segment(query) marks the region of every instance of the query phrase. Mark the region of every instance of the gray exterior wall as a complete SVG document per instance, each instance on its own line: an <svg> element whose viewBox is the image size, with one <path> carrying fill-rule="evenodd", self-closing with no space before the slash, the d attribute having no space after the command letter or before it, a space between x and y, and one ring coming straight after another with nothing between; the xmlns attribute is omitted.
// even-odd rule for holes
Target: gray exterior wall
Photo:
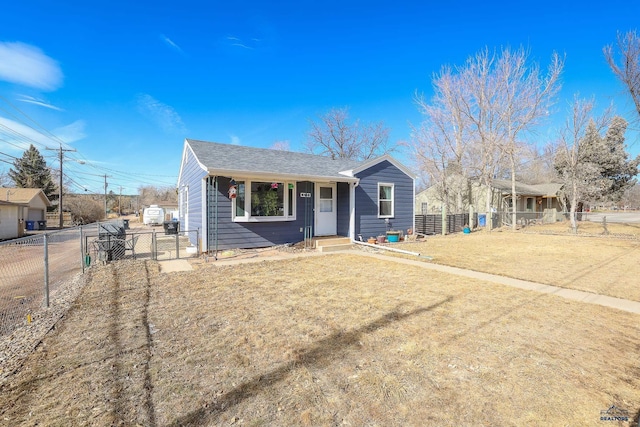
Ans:
<svg viewBox="0 0 640 427"><path fill-rule="evenodd" d="M355 230L356 238L360 234L365 241L369 237L386 234L388 226L384 218L378 218L378 183L394 183L394 217L389 219L389 228L396 230L402 230L405 234L408 228L413 228L414 180L391 163L386 160L355 175L360 179L360 183L356 189L356 223Z"/></svg>
<svg viewBox="0 0 640 427"><path fill-rule="evenodd" d="M296 220L290 221L258 222L233 222L232 217L232 202L228 195L230 177L218 177L217 203L213 179L207 186L209 195L208 214L209 219L208 242L208 251L241 248L255 248L299 242L304 240L304 228L313 224L313 198L303 198L299 197L300 192L307 192L313 195L314 184L309 182L296 182ZM216 203L217 205L217 228L215 223L216 219ZM216 228L218 233L216 243Z"/></svg>
<svg viewBox="0 0 640 427"><path fill-rule="evenodd" d="M179 213L180 231L189 231L199 229L201 233L204 229L202 216L204 195L202 194L203 180L209 173L202 169L190 150L186 150L182 171L178 185L178 189L179 193L183 191L186 186L188 186L188 226L189 230L186 230L186 222L182 206L178 206L180 214ZM189 233L190 237L195 239L195 233ZM192 241L194 245L198 242Z"/></svg>
<svg viewBox="0 0 640 427"><path fill-rule="evenodd" d="M337 183L337 235L349 237L350 208L349 207L349 183Z"/></svg>

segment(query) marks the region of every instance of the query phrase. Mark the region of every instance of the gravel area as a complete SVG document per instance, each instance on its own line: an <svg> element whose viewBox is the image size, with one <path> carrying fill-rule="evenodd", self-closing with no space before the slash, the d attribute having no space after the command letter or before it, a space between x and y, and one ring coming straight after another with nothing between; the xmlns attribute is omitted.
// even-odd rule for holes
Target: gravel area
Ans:
<svg viewBox="0 0 640 427"><path fill-rule="evenodd" d="M41 342L48 332L55 328L56 324L62 319L78 296L90 277L90 271L83 275L79 272L69 280L60 285L58 289L50 295L50 308L43 307L32 313L31 323L27 324L25 318L25 323L10 334L0 338L0 384L4 383L10 375L20 368L25 359Z"/></svg>

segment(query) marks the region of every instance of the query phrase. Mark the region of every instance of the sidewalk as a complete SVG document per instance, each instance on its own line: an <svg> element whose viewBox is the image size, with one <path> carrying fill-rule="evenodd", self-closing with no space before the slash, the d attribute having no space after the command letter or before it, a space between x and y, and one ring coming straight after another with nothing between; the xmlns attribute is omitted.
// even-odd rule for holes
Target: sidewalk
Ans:
<svg viewBox="0 0 640 427"><path fill-rule="evenodd" d="M636 314L640 314L640 302L633 301L582 291L565 288L528 281L492 274L415 260L404 258L389 256L378 253L350 249L348 250L326 253L318 252L292 253L285 253L269 256L256 256L251 258L233 259L210 259L206 264L217 266L239 265L240 264L289 259L313 256L323 256L340 253L346 253L361 256L365 256L381 260L405 264L420 268L438 271L463 277L471 278L527 290L554 295L571 300L614 308ZM193 269L187 258L178 260L161 261L161 272L184 271L189 271Z"/></svg>
<svg viewBox="0 0 640 427"><path fill-rule="evenodd" d="M554 286L476 271L408 259L388 256L369 252L350 250L349 253L368 256L378 259L397 262L418 267L485 281L491 282L522 289L559 296L567 299L614 308L636 314L640 314L640 302L633 301L582 291Z"/></svg>

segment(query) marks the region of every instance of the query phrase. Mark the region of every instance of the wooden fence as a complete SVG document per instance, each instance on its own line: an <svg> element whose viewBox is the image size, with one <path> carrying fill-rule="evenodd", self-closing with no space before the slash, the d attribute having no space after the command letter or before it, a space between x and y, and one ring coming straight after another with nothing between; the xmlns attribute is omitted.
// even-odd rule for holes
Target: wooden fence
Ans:
<svg viewBox="0 0 640 427"><path fill-rule="evenodd" d="M425 215L415 215L415 227L417 233L432 235L442 234L442 215L436 214L429 214ZM460 214L448 214L446 222L447 222L446 234L461 232L465 225L469 225L469 213L462 213ZM477 213L473 213L474 224L477 224L478 217Z"/></svg>

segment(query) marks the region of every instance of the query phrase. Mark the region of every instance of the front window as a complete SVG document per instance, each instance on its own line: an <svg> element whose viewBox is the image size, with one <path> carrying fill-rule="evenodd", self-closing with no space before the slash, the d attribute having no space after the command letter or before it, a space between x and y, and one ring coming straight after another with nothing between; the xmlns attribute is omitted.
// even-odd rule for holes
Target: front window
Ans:
<svg viewBox="0 0 640 427"><path fill-rule="evenodd" d="M532 198L527 198L526 203L526 210L530 212L534 210L534 199Z"/></svg>
<svg viewBox="0 0 640 427"><path fill-rule="evenodd" d="M280 182L251 182L251 216L258 217L265 217L284 216L284 183Z"/></svg>
<svg viewBox="0 0 640 427"><path fill-rule="evenodd" d="M381 218L389 218L394 216L394 184L388 184L378 183L378 216Z"/></svg>
<svg viewBox="0 0 640 427"><path fill-rule="evenodd" d="M291 182L277 181L249 181L251 180L240 181L236 180L236 196L233 200L233 205L234 221L244 221L295 220L295 183Z"/></svg>

